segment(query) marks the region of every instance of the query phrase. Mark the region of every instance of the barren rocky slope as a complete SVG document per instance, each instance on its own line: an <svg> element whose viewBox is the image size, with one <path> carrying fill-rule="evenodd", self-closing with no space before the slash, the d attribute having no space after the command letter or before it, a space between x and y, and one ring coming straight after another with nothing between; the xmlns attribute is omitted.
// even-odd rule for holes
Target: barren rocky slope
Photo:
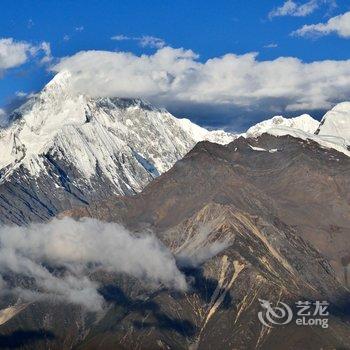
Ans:
<svg viewBox="0 0 350 350"><path fill-rule="evenodd" d="M110 199L102 204L98 203L86 208L78 209L71 214L93 216L103 220L125 221L132 226L143 222L162 230L177 224L180 219L189 216L209 201L235 205L240 209L257 216L266 215L270 218L275 217L296 229L300 236L310 242L328 258L341 279L344 273L342 262L349 258L350 246L349 236L350 232L350 158L334 150L321 148L316 142L297 139L291 136L275 137L266 134L254 139L237 139L226 147L207 143L200 143L184 159L180 161L168 172L153 182L139 195L133 198Z"/></svg>
<svg viewBox="0 0 350 350"><path fill-rule="evenodd" d="M348 237L349 233L349 158L335 151L322 149L317 143L286 137L264 135L257 139L238 139L226 147L204 142L200 143L168 172L156 179L141 194L126 198L117 197L65 213L76 218L90 216L109 221L120 222L138 233L150 228L171 249L189 282L190 290L184 294L158 287L150 292L145 285L125 276L105 277L103 292L112 307L98 319L90 320L77 311L67 313L78 321L74 327L75 341L80 333L80 340L74 343L77 349L259 349L291 349L350 348L349 301L349 293L338 281L335 273L323 253L338 270L338 278L343 277L340 258L349 255ZM271 328L263 326L256 317L262 306L258 300L282 301L290 305L299 300L326 300L330 302L329 328L298 326L294 323ZM73 339L67 337L63 328L45 321L60 310L42 312L35 324L39 328L44 326L57 337L37 344L56 346L64 339L70 345ZM8 332L15 328L15 317L5 325ZM27 309L28 313L39 311L32 306Z"/></svg>

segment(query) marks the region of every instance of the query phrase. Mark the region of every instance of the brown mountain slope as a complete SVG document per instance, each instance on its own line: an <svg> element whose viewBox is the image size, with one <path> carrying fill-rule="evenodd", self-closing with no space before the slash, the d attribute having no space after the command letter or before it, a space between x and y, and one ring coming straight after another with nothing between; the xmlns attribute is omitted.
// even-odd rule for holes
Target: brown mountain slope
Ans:
<svg viewBox="0 0 350 350"><path fill-rule="evenodd" d="M229 204L220 204L211 202L190 217L163 231L161 237L177 256L179 263L187 266L183 270L191 281L191 290L183 295L165 290L159 290L146 298L133 300L118 289L111 292L115 305L97 325L92 327L86 338L78 345L76 349L215 349L298 349L301 345L303 349L318 349L322 347L350 348L349 336L350 329L344 307L347 302L348 294L337 282L329 265L312 247L297 236L294 230L276 219L271 222L249 214ZM329 300L332 305L329 330L318 327L299 327L292 323L282 327L269 328L262 325L256 317L261 309L259 299L274 301L282 300L290 305L299 300ZM216 248L218 243L223 245L217 254ZM201 264L199 268L191 268L191 263L195 265ZM124 313L120 311L121 303Z"/></svg>
<svg viewBox="0 0 350 350"><path fill-rule="evenodd" d="M188 217L209 201L233 205L253 215L271 218L276 217L287 224L293 226L300 235L320 251L330 262L337 272L340 279L344 281L344 266L350 258L350 158L333 150L323 149L317 144L311 141L305 141L288 136L277 138L266 134L257 139L238 139L226 147L206 142L200 143L182 160L177 163L170 171L154 181L139 195L129 198L115 198L70 212L74 216L91 216L110 221L122 221L134 228L146 223L160 231L177 224L183 217ZM255 150L251 147L265 149L270 151Z"/></svg>
<svg viewBox="0 0 350 350"><path fill-rule="evenodd" d="M0 339L15 333L22 323L34 330L45 330L46 336L33 343L18 347L29 349L78 349L82 350L137 349L276 349L350 349L349 292L337 279L331 266L317 248L338 268L341 263L340 258L349 253L349 159L334 151L325 150L314 144L288 137L277 138L263 134L259 139L237 140L226 147L205 142L199 144L170 170L151 183L141 194L126 198L116 197L65 213L76 218L89 216L108 221L120 222L132 230L141 232L150 228L175 255L179 266L188 279L189 291L181 293L161 287L155 288L124 275L99 274L95 278L101 282L101 292L110 305L104 314L93 317L73 307L37 303L28 307L5 324L0 326ZM276 304L279 300L293 308L298 300L320 301L325 300L330 303L329 328L317 326L298 326L293 319L289 324L272 327L265 326L258 320L258 313L262 311L260 299ZM62 323L61 319L70 320Z"/></svg>

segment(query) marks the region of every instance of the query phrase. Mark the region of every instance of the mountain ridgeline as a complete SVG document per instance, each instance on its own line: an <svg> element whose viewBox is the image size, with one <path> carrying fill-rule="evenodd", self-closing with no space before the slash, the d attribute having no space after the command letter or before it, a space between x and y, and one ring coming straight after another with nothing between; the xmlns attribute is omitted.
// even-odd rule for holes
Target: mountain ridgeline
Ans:
<svg viewBox="0 0 350 350"><path fill-rule="evenodd" d="M0 158L0 222L4 224L27 225L34 221L47 222L53 217L73 218L79 222L85 218L120 224L140 238L149 231L160 243L159 247L169 253L186 280L187 290L175 290L162 284L150 283L147 279L97 268L89 277L96 284L106 306L101 312L91 312L78 303L69 303L58 299L20 300L8 295L0 298L0 347L28 349L70 349L91 350L128 349L184 349L195 350L218 349L264 349L268 350L295 349L350 349L349 267L350 259L350 132L350 103L341 103L326 114L320 123L307 115L289 119L278 116L258 124L240 135L207 130L138 99L104 98L91 98L70 93L70 74L63 71L45 89L8 117L7 122L0 130L0 146L3 151ZM297 326L295 322L268 328L257 319L263 301L283 302L291 306L302 300L325 300L329 302L329 327ZM28 288L32 281L19 274L2 276L15 288ZM64 277L65 266L49 267L58 276Z"/></svg>
<svg viewBox="0 0 350 350"><path fill-rule="evenodd" d="M9 116L6 126L0 129L0 222L5 223L25 224L34 221L46 220L63 210L79 205L86 205L94 200L105 198L112 194L131 195L139 191L154 178L168 169L200 140L208 139L218 142L228 142L234 139L234 135L219 131L208 131L184 119L177 119L166 111L155 108L142 100L113 98L91 98L81 95L75 95L70 92L70 73L64 72L57 75L42 91Z"/></svg>

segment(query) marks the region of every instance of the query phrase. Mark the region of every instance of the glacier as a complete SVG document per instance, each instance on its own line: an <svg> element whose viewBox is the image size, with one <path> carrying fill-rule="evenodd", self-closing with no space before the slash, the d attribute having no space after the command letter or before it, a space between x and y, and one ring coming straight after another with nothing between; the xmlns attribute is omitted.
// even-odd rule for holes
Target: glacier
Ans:
<svg viewBox="0 0 350 350"><path fill-rule="evenodd" d="M226 145L239 137L255 138L266 132L275 136L290 135L297 138L313 140L323 147L336 149L350 157L350 102L345 102L336 106L323 117L321 123L306 114L293 118L277 116L254 125L242 134L229 133L223 130L208 130L193 123L189 120L177 118L164 109L155 107L141 99L114 97L93 98L85 95L75 93L71 85L72 77L70 72L64 71L59 73L39 92L5 118L1 118L0 135L0 223L24 224L33 221L43 221L65 210L114 196L135 194L143 190L154 178L167 171L199 142L205 140Z"/></svg>
<svg viewBox="0 0 350 350"><path fill-rule="evenodd" d="M154 107L141 99L119 98L96 98L74 93L71 88L71 75L67 70L58 74L41 91L4 119L0 128L0 223L26 224L31 221L43 221L65 210L116 195L132 195L141 191L149 182L162 173L168 170L200 141L207 140L224 144L232 141L238 136L221 130L209 131L193 123L187 119L178 119L166 110Z"/></svg>
<svg viewBox="0 0 350 350"><path fill-rule="evenodd" d="M45 169L45 160L48 155L74 164L81 174L81 178L87 181L96 174L96 168L114 184L116 193L124 194L123 185L134 191L140 191L150 179L168 170L175 162L186 154L198 141L207 140L223 143L228 143L234 139L235 135L220 131L209 131L185 119L178 119L165 110L155 108L140 99L106 98L91 98L87 96L74 94L70 88L70 73L65 71L56 75L41 92L10 115L7 127L0 129L0 147L2 151L0 159L1 181L5 180L14 170L21 166L28 170L31 176L38 177Z"/></svg>

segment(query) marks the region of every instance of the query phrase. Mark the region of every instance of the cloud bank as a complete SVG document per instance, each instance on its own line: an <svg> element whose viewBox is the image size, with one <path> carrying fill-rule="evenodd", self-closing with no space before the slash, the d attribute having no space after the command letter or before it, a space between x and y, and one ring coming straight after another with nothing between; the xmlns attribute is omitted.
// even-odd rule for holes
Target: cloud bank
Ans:
<svg viewBox="0 0 350 350"><path fill-rule="evenodd" d="M193 105L195 106L228 107L240 110L264 110L293 111L318 110L331 108L337 102L347 100L350 95L350 60L336 61L329 60L306 63L294 57L282 57L269 61L259 61L256 52L242 55L228 54L201 62L193 51L168 47L164 47L153 54L138 56L128 52L84 51L63 59L51 69L56 72L68 70L72 73L71 87L74 92L92 96L142 97L164 107Z"/></svg>
<svg viewBox="0 0 350 350"><path fill-rule="evenodd" d="M118 224L105 223L92 219L85 219L78 222L69 218L60 220L56 219L46 224L33 224L28 227L0 227L0 276L1 292L14 294L28 301L48 299L52 298L81 305L93 311L97 311L103 308L104 301L102 296L98 293L99 284L88 277L97 269L102 269L109 272L124 273L155 284L160 284L183 291L187 290L187 284L184 276L178 269L173 255L152 234L146 234L135 236ZM30 287L11 284L5 277L14 274L28 278L36 283Z"/></svg>
<svg viewBox="0 0 350 350"><path fill-rule="evenodd" d="M350 11L345 13L334 17L329 19L326 23L321 23L309 25L305 25L299 29L293 32L292 35L297 36L312 37L316 37L325 36L331 34L335 34L343 38L350 38Z"/></svg>
<svg viewBox="0 0 350 350"><path fill-rule="evenodd" d="M0 41L0 75L4 73L5 70L17 67L22 65L32 58L41 54L43 62L47 62L51 60L51 53L50 44L46 42L43 42L38 45L34 45L30 43L23 41L16 41L12 38L2 38Z"/></svg>

